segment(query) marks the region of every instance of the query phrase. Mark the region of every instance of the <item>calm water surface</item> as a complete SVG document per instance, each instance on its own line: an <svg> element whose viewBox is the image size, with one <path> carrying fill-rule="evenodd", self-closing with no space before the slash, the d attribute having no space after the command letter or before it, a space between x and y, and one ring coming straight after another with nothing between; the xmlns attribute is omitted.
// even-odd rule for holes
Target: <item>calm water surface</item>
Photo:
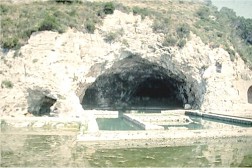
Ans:
<svg viewBox="0 0 252 168"><path fill-rule="evenodd" d="M193 122L189 124L181 125L160 125L162 126L166 129L181 129L179 128L191 130L210 129L217 129L215 128L222 129L230 129L242 127L250 127L249 125L243 124L234 123L223 121L216 120L212 119L190 116L190 118ZM141 128L134 124L121 117L117 118L97 118L96 120L98 124L100 130L108 130L113 131L120 130L118 131L135 130L142 130Z"/></svg>
<svg viewBox="0 0 252 168"><path fill-rule="evenodd" d="M179 167L186 166L195 167L223 166L227 167L232 166L252 167L252 138L239 138L227 140L219 140L209 143L197 143L191 146L166 147L150 148L139 148L117 149L105 149L77 144L75 140L75 136L67 135L22 135L13 133L9 134L3 133L5 134L1 134L1 167L49 167L53 166L60 167L136 167Z"/></svg>

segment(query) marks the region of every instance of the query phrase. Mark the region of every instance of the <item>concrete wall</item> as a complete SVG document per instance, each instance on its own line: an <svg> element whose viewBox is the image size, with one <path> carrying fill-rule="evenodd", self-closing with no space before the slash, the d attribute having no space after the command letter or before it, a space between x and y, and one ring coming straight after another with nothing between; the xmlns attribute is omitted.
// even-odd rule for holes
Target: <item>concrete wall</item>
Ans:
<svg viewBox="0 0 252 168"><path fill-rule="evenodd" d="M240 101L243 105L243 103L246 104L248 103L248 90L252 85L252 81L248 81L241 80L234 82L234 86L237 90L239 94Z"/></svg>
<svg viewBox="0 0 252 168"><path fill-rule="evenodd" d="M247 96L248 94L247 98L248 96L248 103L252 104L252 85L248 90Z"/></svg>
<svg viewBox="0 0 252 168"><path fill-rule="evenodd" d="M235 88L236 88L239 94L238 101L238 102L234 104L233 108L232 115L243 117L252 118L252 103L249 103L248 100L248 91L249 89L252 85L252 81L248 81L240 80L233 83Z"/></svg>

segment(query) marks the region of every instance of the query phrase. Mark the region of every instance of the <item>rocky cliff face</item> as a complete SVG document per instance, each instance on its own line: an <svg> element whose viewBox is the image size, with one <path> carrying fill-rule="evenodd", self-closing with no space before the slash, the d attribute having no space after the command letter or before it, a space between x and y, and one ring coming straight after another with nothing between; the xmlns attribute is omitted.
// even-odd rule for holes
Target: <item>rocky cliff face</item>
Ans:
<svg viewBox="0 0 252 168"><path fill-rule="evenodd" d="M70 29L66 33L60 34L53 32L46 31L38 33L32 35L28 43L17 52L11 51L1 54L0 81L9 81L14 84L13 88L8 88L2 85L0 92L1 98L0 107L2 116L20 116L32 114L38 116L48 114L60 116L74 117L83 115L87 118L80 103L103 107L123 105L126 107L134 105L134 102L143 100L147 103L153 99L164 102L173 101L182 107L185 103L191 104L193 108L207 111L232 109L236 104L241 104L238 91L234 84L236 80L252 81L252 73L239 57L233 63L230 59L228 52L221 48L212 49L206 45L195 35L191 33L190 39L183 48L162 46L163 34L153 33L151 26L153 21L147 18L142 20L140 16L115 11L115 13L106 17L102 25L92 34L86 34Z"/></svg>

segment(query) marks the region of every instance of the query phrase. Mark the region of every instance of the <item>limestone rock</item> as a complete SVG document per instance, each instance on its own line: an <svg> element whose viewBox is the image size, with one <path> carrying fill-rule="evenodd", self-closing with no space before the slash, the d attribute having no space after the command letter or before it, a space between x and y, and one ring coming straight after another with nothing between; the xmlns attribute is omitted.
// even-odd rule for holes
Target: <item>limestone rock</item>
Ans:
<svg viewBox="0 0 252 168"><path fill-rule="evenodd" d="M191 109L191 105L189 104L185 104L184 107L185 110L187 110Z"/></svg>
<svg viewBox="0 0 252 168"><path fill-rule="evenodd" d="M54 114L60 117L81 117L88 122L91 130L97 130L98 128L93 116L84 112L81 103L87 89L92 88L95 82L103 76L113 77L113 74L119 74L119 79L123 79L131 85L127 86L112 85L111 89L116 88L122 91L117 99L126 98L124 102L128 100L127 95L132 95L135 89L141 82L136 80L145 79L155 76L160 81L166 79L171 87L176 89L176 95L183 104L191 104L192 108L208 111L219 109L224 110L235 108L236 104L247 104L246 96L248 88L252 85L252 73L239 56L237 60L231 61L228 52L221 48L212 49L203 43L200 38L191 33L191 38L183 48L173 47L163 47L160 41L164 38L163 33L154 33L151 28L152 20L147 17L143 20L139 17L132 14L126 14L116 10L114 14L106 17L102 25L98 27L94 34L87 34L70 29L66 33L60 34L55 32L45 31L33 34L30 38L27 45L24 46L18 51L1 52L0 71L0 81L9 80L14 84L13 88L0 88L0 108L2 116L23 116L29 112L35 115ZM110 31L122 31L121 35L116 40L109 43L104 40L105 36ZM138 55L140 62L127 66L122 62L134 55ZM106 95L106 89L98 94ZM99 100L106 102L108 99ZM124 87L127 89L123 92ZM107 84L111 84L110 80ZM116 96L112 101L116 100Z"/></svg>

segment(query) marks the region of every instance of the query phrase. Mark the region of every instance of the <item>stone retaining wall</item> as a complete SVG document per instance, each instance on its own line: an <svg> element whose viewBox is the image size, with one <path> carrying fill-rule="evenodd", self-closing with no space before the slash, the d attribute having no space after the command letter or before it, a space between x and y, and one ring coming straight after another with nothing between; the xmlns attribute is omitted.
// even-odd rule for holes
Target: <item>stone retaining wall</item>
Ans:
<svg viewBox="0 0 252 168"><path fill-rule="evenodd" d="M232 116L224 115L217 114L213 113L207 113L195 112L191 111L187 111L186 110L185 115L192 115L202 117L214 119L218 120L231 122L234 123L238 123L242 124L251 125L252 127L252 119L245 118Z"/></svg>

